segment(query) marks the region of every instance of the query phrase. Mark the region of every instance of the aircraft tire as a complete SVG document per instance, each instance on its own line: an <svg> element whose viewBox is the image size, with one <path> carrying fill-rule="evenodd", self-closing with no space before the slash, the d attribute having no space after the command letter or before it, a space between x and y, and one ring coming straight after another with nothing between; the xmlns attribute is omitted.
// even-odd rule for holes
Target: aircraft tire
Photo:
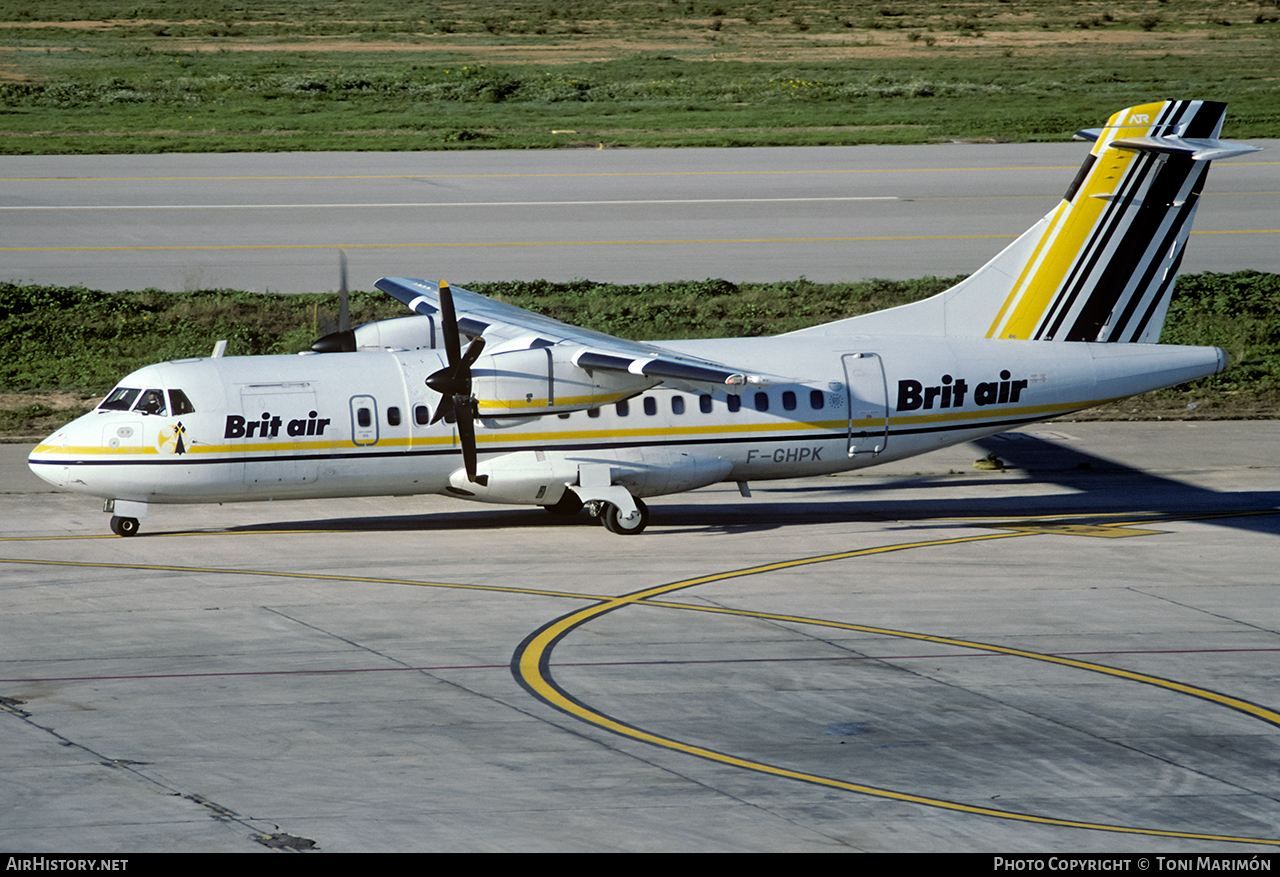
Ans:
<svg viewBox="0 0 1280 877"><path fill-rule="evenodd" d="M583 508L583 504L581 500L575 492L571 490L566 490L559 501L551 505L544 506L547 512L557 516L570 516L577 515Z"/></svg>
<svg viewBox="0 0 1280 877"><path fill-rule="evenodd" d="M110 526L112 532L125 537L135 536L139 531L139 521L135 518L112 516Z"/></svg>
<svg viewBox="0 0 1280 877"><path fill-rule="evenodd" d="M633 500L640 513L638 523L633 523L629 526L625 525L621 516L619 508L612 504L606 504L600 515L603 524L608 531L620 535L637 535L645 530L649 522L650 515L646 505L638 497Z"/></svg>

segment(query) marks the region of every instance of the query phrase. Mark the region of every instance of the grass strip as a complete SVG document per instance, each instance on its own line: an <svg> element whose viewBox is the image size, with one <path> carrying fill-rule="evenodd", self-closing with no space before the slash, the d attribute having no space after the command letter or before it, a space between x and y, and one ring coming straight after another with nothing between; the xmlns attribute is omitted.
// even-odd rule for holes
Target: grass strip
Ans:
<svg viewBox="0 0 1280 877"><path fill-rule="evenodd" d="M217 340L227 339L229 355L288 354L307 349L313 339L336 327L337 303L335 294L285 295L223 290L175 293L151 290L108 293L77 287L0 284L0 331L7 341L0 359L0 434L30 435L50 430L75 416L129 372L156 361L208 355ZM919 300L946 289L962 278L926 278L910 281L873 280L854 283L814 283L802 277L792 281L735 284L721 279L636 285L537 281L516 281L466 284L467 288L573 324L627 338L755 337L780 333ZM1088 419L1232 419L1280 416L1280 275L1248 272L1180 275L1161 339L1167 343L1221 346L1233 357L1230 368L1222 374L1095 410ZM352 319L356 323L405 315L401 304L376 291L352 294Z"/></svg>

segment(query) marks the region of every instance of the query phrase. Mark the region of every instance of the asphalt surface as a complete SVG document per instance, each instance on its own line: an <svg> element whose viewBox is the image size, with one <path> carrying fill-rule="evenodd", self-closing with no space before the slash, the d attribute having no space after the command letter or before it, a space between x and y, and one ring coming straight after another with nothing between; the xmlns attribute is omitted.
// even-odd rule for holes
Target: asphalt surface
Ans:
<svg viewBox="0 0 1280 877"><path fill-rule="evenodd" d="M723 486L651 501L652 526L641 537L613 537L592 521L428 497L153 508L137 539L112 537L97 500L52 492L25 469L26 445L0 445L0 848L8 852L507 850L826 850L1268 852L1280 844L1276 583L1280 426L1257 423L1050 424L849 476L754 485L750 500ZM357 289L384 274L472 279L850 279L969 272L1053 206L1083 158L1085 145L896 147L892 148L501 153L0 158L1 278L108 288L229 286L302 292L336 286L336 247L347 249ZM1215 166L1183 270L1277 270L1279 166L1268 153ZM988 452L1008 461L1003 473L972 468Z"/></svg>
<svg viewBox="0 0 1280 877"><path fill-rule="evenodd" d="M589 519L420 497L153 508L138 538L112 537L96 500L51 492L24 467L28 446L0 444L0 848L8 852L266 851L270 846L324 851L441 850L847 850L1270 855L1280 841L1280 694L1274 670L1280 635L1275 556L1280 532L1280 425L1256 423L1053 423L848 476L754 485L750 500L726 486L651 501L652 526L640 537L614 537ZM972 462L994 451L1007 470L977 471Z"/></svg>
<svg viewBox="0 0 1280 877"><path fill-rule="evenodd" d="M0 251L0 280L88 286L108 290L154 287L175 290L223 287L291 292L332 290L338 285L338 248L349 253L352 287L367 289L381 276L485 280L535 279L646 282L720 277L734 281L901 279L970 273L1056 205L1088 151L1088 143L803 148L396 153L345 153L0 157L0 218L6 230ZM1280 153L1266 151L1214 164L1183 271L1280 270Z"/></svg>

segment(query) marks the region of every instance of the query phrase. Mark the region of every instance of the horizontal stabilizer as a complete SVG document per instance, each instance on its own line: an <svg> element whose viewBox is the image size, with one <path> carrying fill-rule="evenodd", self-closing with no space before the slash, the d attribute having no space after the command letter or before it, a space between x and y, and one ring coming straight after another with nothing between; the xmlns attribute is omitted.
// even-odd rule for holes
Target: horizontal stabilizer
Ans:
<svg viewBox="0 0 1280 877"><path fill-rule="evenodd" d="M1147 136L1111 140L1109 145L1113 148L1138 150L1175 155L1185 155L1197 161L1205 161L1223 159L1260 151L1258 147L1210 138L1186 138L1174 136Z"/></svg>

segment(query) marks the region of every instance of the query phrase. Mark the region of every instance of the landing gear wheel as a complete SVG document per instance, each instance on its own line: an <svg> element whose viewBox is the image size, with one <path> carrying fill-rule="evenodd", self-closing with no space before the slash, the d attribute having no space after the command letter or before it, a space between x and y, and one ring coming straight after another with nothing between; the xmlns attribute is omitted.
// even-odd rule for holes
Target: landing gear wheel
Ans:
<svg viewBox="0 0 1280 877"><path fill-rule="evenodd" d="M638 497L633 500L639 512L638 516L629 521L623 518L618 507L610 503L605 504L600 513L600 519L607 530L618 535L635 535L641 533L648 525L650 516L647 507Z"/></svg>
<svg viewBox="0 0 1280 877"><path fill-rule="evenodd" d="M583 503L576 493L571 490L566 490L560 499L555 504L544 506L547 512L557 516L568 516L577 515L583 508Z"/></svg>
<svg viewBox="0 0 1280 877"><path fill-rule="evenodd" d="M127 537L137 535L139 528L139 522L136 518L113 516L110 522L110 528L112 532L118 535Z"/></svg>

